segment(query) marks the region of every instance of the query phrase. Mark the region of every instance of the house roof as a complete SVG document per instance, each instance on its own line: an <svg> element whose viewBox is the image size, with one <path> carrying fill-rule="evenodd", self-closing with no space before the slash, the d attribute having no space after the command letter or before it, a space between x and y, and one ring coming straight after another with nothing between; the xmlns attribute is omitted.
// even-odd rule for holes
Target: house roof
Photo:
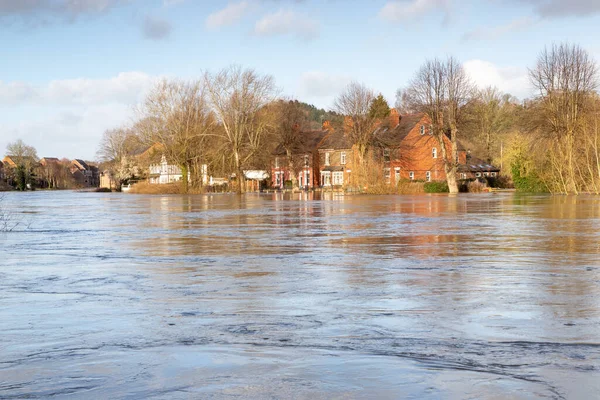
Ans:
<svg viewBox="0 0 600 400"><path fill-rule="evenodd" d="M90 168L88 164L84 161L80 159L75 159L74 158L73 163L79 164L79 166L85 170L90 170Z"/></svg>
<svg viewBox="0 0 600 400"><path fill-rule="evenodd" d="M475 157L471 157L467 159L467 163L459 165L458 170L460 172L499 172L501 169L487 162Z"/></svg>
<svg viewBox="0 0 600 400"><path fill-rule="evenodd" d="M334 150L351 149L352 145L342 130L336 130L330 132L321 142L318 147L320 149L332 149Z"/></svg>
<svg viewBox="0 0 600 400"><path fill-rule="evenodd" d="M52 157L44 157L38 162L43 165L50 163L60 163L60 161L58 158Z"/></svg>
<svg viewBox="0 0 600 400"><path fill-rule="evenodd" d="M19 156L7 155L3 160L5 165L8 166L14 167L21 163L25 164L26 163L36 164L36 159L30 156Z"/></svg>
<svg viewBox="0 0 600 400"><path fill-rule="evenodd" d="M301 154L312 153L326 136L327 136L328 132L327 130L318 130L314 131L306 131L300 133L300 139L292 151L293 154ZM285 155L286 151L282 145L278 145L274 151L273 150L273 155Z"/></svg>
<svg viewBox="0 0 600 400"><path fill-rule="evenodd" d="M378 142L387 147L397 147L402 141L419 122L424 118L424 114L418 114L410 114L401 116L399 124L395 127L390 127L386 124L379 126L374 133Z"/></svg>

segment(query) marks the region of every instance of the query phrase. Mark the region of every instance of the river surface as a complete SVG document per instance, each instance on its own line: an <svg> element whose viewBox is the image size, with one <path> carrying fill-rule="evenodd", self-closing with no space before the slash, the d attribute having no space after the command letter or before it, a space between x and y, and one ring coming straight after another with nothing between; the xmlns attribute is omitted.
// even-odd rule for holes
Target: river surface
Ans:
<svg viewBox="0 0 600 400"><path fill-rule="evenodd" d="M0 398L137 399L284 398L311 399L532 399L600 399L600 197L522 196L511 194L380 196L285 197L280 194L260 195L154 196L65 192L6 193L2 207L17 226L10 232L0 233Z"/></svg>

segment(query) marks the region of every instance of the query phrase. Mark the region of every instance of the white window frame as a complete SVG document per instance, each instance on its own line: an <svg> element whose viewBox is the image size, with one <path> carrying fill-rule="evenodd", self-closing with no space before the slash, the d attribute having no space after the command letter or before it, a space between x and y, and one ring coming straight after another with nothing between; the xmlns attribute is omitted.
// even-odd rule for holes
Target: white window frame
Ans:
<svg viewBox="0 0 600 400"><path fill-rule="evenodd" d="M412 171L410 171L409 174L409 178L410 180L414 180L415 178L414 172Z"/></svg>
<svg viewBox="0 0 600 400"><path fill-rule="evenodd" d="M346 165L346 154L345 152L341 152L340 155L340 164L342 165Z"/></svg>
<svg viewBox="0 0 600 400"><path fill-rule="evenodd" d="M475 175L477 177L481 177L481 173L480 172L476 172Z"/></svg>
<svg viewBox="0 0 600 400"><path fill-rule="evenodd" d="M431 182L431 173L430 171L426 171L426 178L427 182Z"/></svg>
<svg viewBox="0 0 600 400"><path fill-rule="evenodd" d="M331 153L327 152L325 154L325 165L328 166L330 165L330 154Z"/></svg>
<svg viewBox="0 0 600 400"><path fill-rule="evenodd" d="M304 155L304 166L307 167L309 166L309 157L308 155Z"/></svg>
<svg viewBox="0 0 600 400"><path fill-rule="evenodd" d="M274 166L275 168L279 168L279 157L275 157L275 161Z"/></svg>
<svg viewBox="0 0 600 400"><path fill-rule="evenodd" d="M464 179L462 180L466 179L467 175L466 177L466 173L461 173L461 179Z"/></svg>
<svg viewBox="0 0 600 400"><path fill-rule="evenodd" d="M399 167L395 167L394 171L395 173L395 182L398 183L399 181L401 176L400 172L400 168Z"/></svg>
<svg viewBox="0 0 600 400"><path fill-rule="evenodd" d="M335 171L332 173L332 177L331 184L334 186L342 186L343 184L343 172L341 171Z"/></svg>
<svg viewBox="0 0 600 400"><path fill-rule="evenodd" d="M388 184L391 182L391 169L389 168L384 168L384 178Z"/></svg>
<svg viewBox="0 0 600 400"><path fill-rule="evenodd" d="M437 156L437 149L438 148L434 147L432 149L432 157L435 159L439 158Z"/></svg>
<svg viewBox="0 0 600 400"><path fill-rule="evenodd" d="M426 126L422 125L420 127L420 135L424 135L425 133L425 127Z"/></svg>

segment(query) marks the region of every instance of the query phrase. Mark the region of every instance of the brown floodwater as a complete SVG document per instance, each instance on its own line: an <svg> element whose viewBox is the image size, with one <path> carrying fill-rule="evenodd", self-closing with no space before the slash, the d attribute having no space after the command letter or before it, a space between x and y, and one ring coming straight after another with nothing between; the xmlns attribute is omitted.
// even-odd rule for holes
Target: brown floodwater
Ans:
<svg viewBox="0 0 600 400"><path fill-rule="evenodd" d="M187 399L191 398L422 399L587 399L600 398L600 197L526 196L509 193L468 195L378 196L245 195L157 196L64 192L7 193L2 208L19 224L10 232L0 233L0 399L59 398Z"/></svg>

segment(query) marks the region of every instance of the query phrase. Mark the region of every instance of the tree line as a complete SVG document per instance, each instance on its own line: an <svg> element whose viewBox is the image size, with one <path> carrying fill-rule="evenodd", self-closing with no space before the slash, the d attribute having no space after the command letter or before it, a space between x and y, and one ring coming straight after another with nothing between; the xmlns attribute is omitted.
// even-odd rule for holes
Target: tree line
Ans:
<svg viewBox="0 0 600 400"><path fill-rule="evenodd" d="M519 190L563 193L600 192L600 137L598 121L598 67L589 53L576 44L553 44L543 50L529 71L530 83L537 93L532 99L522 101L493 87L479 88L473 84L461 63L453 57L427 60L398 93L395 106L402 113L422 113L428 116L441 153L450 191L457 192L458 153L461 144L487 162L498 164ZM277 145L284 149L293 171L294 154L306 130L317 128L324 119L331 120L336 129L342 129L357 153L356 177L358 186L368 183L369 155L375 148L374 129L389 115L390 109L386 100L364 84L352 82L336 98L331 111L325 111L298 101L281 98L272 76L260 74L251 69L233 66L214 73L206 73L196 80L164 80L156 84L136 111L136 121L128 126L105 131L97 154L115 180L121 182L143 173L135 164L133 156L140 145L159 144L167 159L181 168L184 189L202 187L203 165L207 165L212 175L235 176L237 191L243 191L245 169L269 169L272 152Z"/></svg>

